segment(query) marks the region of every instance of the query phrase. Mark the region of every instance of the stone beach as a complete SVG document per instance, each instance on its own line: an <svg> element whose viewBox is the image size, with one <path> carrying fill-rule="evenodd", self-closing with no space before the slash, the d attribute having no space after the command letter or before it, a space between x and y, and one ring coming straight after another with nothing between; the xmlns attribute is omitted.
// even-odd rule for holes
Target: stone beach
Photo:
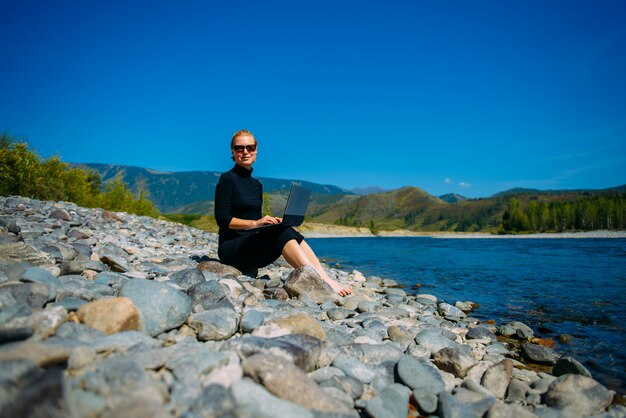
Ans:
<svg viewBox="0 0 626 418"><path fill-rule="evenodd" d="M431 294L409 294L392 280L326 267L330 277L353 288L353 295L341 298L330 290L311 267L293 269L282 260L255 272L241 272L217 261L217 234L151 218L78 207L72 203L39 201L20 197L0 197L0 417L362 417L584 417L626 417L623 398L601 385L576 359L561 356L522 322L495 324L472 318L472 301L444 301Z"/></svg>

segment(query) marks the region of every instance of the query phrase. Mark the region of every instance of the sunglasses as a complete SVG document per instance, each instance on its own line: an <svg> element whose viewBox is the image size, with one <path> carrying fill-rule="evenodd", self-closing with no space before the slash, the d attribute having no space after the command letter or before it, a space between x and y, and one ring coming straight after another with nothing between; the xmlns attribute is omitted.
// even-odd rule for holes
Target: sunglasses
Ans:
<svg viewBox="0 0 626 418"><path fill-rule="evenodd" d="M249 153L256 151L257 145L255 144L251 144L253 145L235 145L233 146L233 150L238 153L242 153L244 150L244 149Z"/></svg>

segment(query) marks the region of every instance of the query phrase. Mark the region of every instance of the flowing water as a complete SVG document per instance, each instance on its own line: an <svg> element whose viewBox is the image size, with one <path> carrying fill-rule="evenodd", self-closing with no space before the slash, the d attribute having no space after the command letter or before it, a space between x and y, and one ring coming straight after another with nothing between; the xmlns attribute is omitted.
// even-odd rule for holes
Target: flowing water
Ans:
<svg viewBox="0 0 626 418"><path fill-rule="evenodd" d="M450 303L457 301L472 301L481 305L471 315L480 319L495 319L498 325L512 320L526 322L540 337L550 337L557 341L556 351L574 357L587 367L595 379L624 395L626 391L626 271L626 239L447 239L424 237L376 238L339 238L307 239L319 257L331 264L338 263L346 270L356 269L365 274L394 279L406 286L407 292L430 293ZM558 338L562 333L573 337L568 344L558 344ZM410 290L415 285L422 285L418 290Z"/></svg>

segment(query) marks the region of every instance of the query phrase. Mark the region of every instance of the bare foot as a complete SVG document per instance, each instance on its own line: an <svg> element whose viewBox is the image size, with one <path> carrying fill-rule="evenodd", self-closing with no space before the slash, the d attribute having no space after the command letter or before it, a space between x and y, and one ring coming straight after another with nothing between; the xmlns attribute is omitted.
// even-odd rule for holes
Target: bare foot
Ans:
<svg viewBox="0 0 626 418"><path fill-rule="evenodd" d="M335 292L339 294L341 296L347 296L347 295L352 293L352 289L349 287L344 286L335 281L331 279L327 281L327 282Z"/></svg>

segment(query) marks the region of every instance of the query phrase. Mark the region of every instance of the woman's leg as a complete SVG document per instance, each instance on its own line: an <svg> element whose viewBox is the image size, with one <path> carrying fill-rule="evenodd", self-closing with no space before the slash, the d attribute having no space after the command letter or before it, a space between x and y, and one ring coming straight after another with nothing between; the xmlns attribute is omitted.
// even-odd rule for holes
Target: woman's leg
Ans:
<svg viewBox="0 0 626 418"><path fill-rule="evenodd" d="M345 296L352 293L351 288L343 286L330 278L321 265L316 255L307 243L303 240L299 245L296 239L287 242L283 248L282 254L286 261L294 268L308 265L314 268L325 282L330 285L332 289L342 296Z"/></svg>

